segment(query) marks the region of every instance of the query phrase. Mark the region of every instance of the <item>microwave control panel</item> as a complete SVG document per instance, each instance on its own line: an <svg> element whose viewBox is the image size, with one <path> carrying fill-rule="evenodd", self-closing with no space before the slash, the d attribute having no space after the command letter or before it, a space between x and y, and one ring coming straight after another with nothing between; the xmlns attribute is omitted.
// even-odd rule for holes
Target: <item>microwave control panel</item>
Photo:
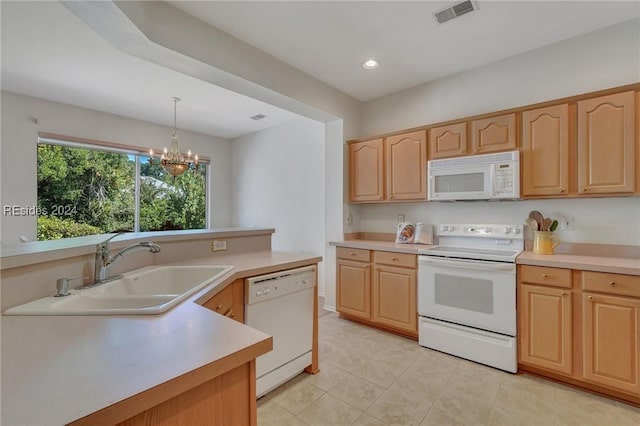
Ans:
<svg viewBox="0 0 640 426"><path fill-rule="evenodd" d="M503 163L499 163L495 164L495 185L494 192L495 196L508 196L517 197L520 195L513 192L517 189L516 180L520 178L518 177L519 171L514 162L507 162Z"/></svg>

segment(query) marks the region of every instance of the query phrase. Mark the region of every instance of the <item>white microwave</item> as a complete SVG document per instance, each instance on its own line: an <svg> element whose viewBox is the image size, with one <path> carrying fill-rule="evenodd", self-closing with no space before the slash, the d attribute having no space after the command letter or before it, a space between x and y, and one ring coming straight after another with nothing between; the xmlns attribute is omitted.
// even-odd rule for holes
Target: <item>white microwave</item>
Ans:
<svg viewBox="0 0 640 426"><path fill-rule="evenodd" d="M437 201L470 200L487 200L516 199L520 197L519 151L480 155L428 161L428 200Z"/></svg>

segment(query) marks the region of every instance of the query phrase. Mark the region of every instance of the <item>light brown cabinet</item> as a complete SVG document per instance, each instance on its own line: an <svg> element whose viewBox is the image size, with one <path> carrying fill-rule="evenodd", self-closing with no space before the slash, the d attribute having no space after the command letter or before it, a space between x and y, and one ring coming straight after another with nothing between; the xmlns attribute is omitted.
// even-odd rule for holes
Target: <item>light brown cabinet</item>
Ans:
<svg viewBox="0 0 640 426"><path fill-rule="evenodd" d="M201 305L213 311L238 321L244 323L244 279L239 279L228 285L222 290Z"/></svg>
<svg viewBox="0 0 640 426"><path fill-rule="evenodd" d="M342 248L340 246L337 250L337 262L336 297L337 311L355 318L367 320L371 319L371 291L370 254L369 250L353 249Z"/></svg>
<svg viewBox="0 0 640 426"><path fill-rule="evenodd" d="M584 327L583 335L584 347L584 378L589 381L616 389L623 390L638 394L640 393L639 356L638 340L640 331L640 300L632 298L597 294L583 293Z"/></svg>
<svg viewBox="0 0 640 426"><path fill-rule="evenodd" d="M572 347L573 343L572 328L572 292L566 289L525 284L521 281L519 288L519 330L520 362L567 374L572 374Z"/></svg>
<svg viewBox="0 0 640 426"><path fill-rule="evenodd" d="M579 194L632 193L635 189L635 135L634 92L630 91L579 101L577 105L578 171L578 190Z"/></svg>
<svg viewBox="0 0 640 426"><path fill-rule="evenodd" d="M569 104L562 104L522 112L522 185L521 192L523 196L549 196L568 195L569 188Z"/></svg>
<svg viewBox="0 0 640 426"><path fill-rule="evenodd" d="M417 131L410 133L366 141L352 143L349 145L350 165L349 175L350 179L350 201L355 203L395 201L417 201L426 200L426 172L427 150L426 131Z"/></svg>
<svg viewBox="0 0 640 426"><path fill-rule="evenodd" d="M383 201L385 196L384 189L384 163L383 138L366 141L353 143L349 145L350 177L350 202L366 202Z"/></svg>
<svg viewBox="0 0 640 426"><path fill-rule="evenodd" d="M417 333L417 296L416 273L416 255L410 255L375 251L374 256L373 283L372 301L373 305L372 314L372 321L376 323L412 334Z"/></svg>
<svg viewBox="0 0 640 426"><path fill-rule="evenodd" d="M429 159L434 159L490 153L517 149L518 144L517 137L516 113L503 115L459 123L436 127L429 130ZM470 137L468 137L468 128L469 130Z"/></svg>
<svg viewBox="0 0 640 426"><path fill-rule="evenodd" d="M496 116L483 119L473 120L471 123L471 136L470 140L471 146L471 152L474 154L482 154L501 151L514 150L517 148L517 137L516 114L514 113L504 115Z"/></svg>
<svg viewBox="0 0 640 426"><path fill-rule="evenodd" d="M433 128L429 130L429 159L437 159L467 155L467 123L457 123L449 125Z"/></svg>
<svg viewBox="0 0 640 426"><path fill-rule="evenodd" d="M384 140L385 154L386 180L386 199L393 201L426 200L426 178L427 144L425 130L389 137Z"/></svg>
<svg viewBox="0 0 640 426"><path fill-rule="evenodd" d="M518 265L518 317L519 367L594 390L640 403L640 276L524 265Z"/></svg>
<svg viewBox="0 0 640 426"><path fill-rule="evenodd" d="M415 338L417 337L417 294L416 275L417 255L408 254L337 247L336 307L341 316L400 333Z"/></svg>
<svg viewBox="0 0 640 426"><path fill-rule="evenodd" d="M186 392L169 399L158 405L117 424L116 426L142 426L202 425L220 426L231 425L238 425L255 426L257 422L257 415L255 385L255 360L235 368ZM73 426L77 426L101 424L115 424L93 419L85 423L73 422Z"/></svg>

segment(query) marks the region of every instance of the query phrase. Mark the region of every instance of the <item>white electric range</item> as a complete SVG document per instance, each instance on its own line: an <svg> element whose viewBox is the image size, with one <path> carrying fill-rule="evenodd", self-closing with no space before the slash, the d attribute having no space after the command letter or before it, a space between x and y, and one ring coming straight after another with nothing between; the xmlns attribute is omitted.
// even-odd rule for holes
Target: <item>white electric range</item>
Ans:
<svg viewBox="0 0 640 426"><path fill-rule="evenodd" d="M510 224L439 224L438 229L438 245L428 249L419 250L418 290L419 344L428 347L511 372L517 372L516 325L516 257L524 249L523 226Z"/></svg>

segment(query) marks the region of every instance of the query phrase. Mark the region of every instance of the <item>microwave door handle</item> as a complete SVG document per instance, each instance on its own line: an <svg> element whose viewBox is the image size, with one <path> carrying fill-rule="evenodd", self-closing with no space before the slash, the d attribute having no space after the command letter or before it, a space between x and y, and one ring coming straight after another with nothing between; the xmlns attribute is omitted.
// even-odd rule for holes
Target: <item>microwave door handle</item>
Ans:
<svg viewBox="0 0 640 426"><path fill-rule="evenodd" d="M489 175L490 179L490 192L489 197L493 199L496 195L496 173L495 164L491 164L490 167Z"/></svg>
<svg viewBox="0 0 640 426"><path fill-rule="evenodd" d="M494 271L515 272L515 264L507 263L481 262L472 260L452 259L444 259L421 255L419 263L424 265L429 264L455 268L476 270L489 271Z"/></svg>

